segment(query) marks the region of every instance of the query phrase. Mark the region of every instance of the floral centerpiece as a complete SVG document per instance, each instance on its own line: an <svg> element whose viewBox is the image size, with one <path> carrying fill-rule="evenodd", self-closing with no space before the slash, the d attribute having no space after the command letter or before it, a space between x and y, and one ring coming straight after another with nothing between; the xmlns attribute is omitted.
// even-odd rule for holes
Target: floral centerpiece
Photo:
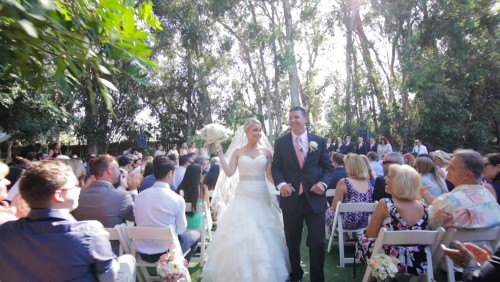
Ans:
<svg viewBox="0 0 500 282"><path fill-rule="evenodd" d="M217 142L221 142L225 140L226 139L228 135L228 131L225 127L221 125L216 123L212 123L212 124L205 125L200 134L203 140L204 140L210 144L213 144Z"/></svg>
<svg viewBox="0 0 500 282"><path fill-rule="evenodd" d="M390 278L394 278L398 270L397 266L400 262L397 258L393 257L383 254L374 254L367 262L369 268L370 268L372 276L379 280L385 280L390 277Z"/></svg>
<svg viewBox="0 0 500 282"><path fill-rule="evenodd" d="M162 255L157 263L157 272L164 282L173 282L185 277L185 271L187 271L187 267L188 263L182 256L176 256L174 252L169 252L163 255Z"/></svg>

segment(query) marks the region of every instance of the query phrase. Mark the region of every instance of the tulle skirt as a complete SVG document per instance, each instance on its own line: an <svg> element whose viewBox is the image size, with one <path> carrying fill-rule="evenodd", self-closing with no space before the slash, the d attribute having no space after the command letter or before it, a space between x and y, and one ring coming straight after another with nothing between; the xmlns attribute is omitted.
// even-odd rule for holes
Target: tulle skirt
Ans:
<svg viewBox="0 0 500 282"><path fill-rule="evenodd" d="M203 269L202 282L248 281L284 282L288 279L290 266L288 255L288 250L286 246L281 215L276 208L271 205L269 199L269 194L260 192L259 195L251 193L238 193L235 198L218 223L217 229L213 235L213 239L207 250L208 260ZM240 188L240 192L246 191Z"/></svg>

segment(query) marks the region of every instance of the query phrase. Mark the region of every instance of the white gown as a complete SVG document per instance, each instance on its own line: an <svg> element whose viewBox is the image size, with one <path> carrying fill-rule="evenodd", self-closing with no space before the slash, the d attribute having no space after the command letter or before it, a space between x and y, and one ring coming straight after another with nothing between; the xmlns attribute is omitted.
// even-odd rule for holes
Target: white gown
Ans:
<svg viewBox="0 0 500 282"><path fill-rule="evenodd" d="M265 178L267 159L265 155L260 155L254 159L243 154L238 160L238 166L240 177L238 186L235 193L235 198L219 221L211 243L207 249L208 259L204 267L202 277L202 282L250 281L283 282L288 279L290 266L287 245L286 247L281 214L272 206Z"/></svg>

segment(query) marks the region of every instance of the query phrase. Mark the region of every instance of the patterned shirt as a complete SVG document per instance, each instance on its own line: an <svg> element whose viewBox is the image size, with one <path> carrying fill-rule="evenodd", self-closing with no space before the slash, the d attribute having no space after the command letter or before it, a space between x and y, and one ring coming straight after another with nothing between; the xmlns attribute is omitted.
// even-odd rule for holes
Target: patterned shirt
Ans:
<svg viewBox="0 0 500 282"><path fill-rule="evenodd" d="M490 228L500 225L500 206L493 195L482 185L471 185L466 184L455 187L451 192L442 194L435 199L429 207L429 223L431 228L434 229L441 226L446 228L449 227L454 227L458 229L467 229Z"/></svg>

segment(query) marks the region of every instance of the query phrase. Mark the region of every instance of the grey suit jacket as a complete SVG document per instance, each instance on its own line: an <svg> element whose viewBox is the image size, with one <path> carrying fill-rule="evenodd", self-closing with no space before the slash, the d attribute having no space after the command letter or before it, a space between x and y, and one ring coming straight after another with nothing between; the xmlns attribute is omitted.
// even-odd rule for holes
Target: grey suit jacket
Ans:
<svg viewBox="0 0 500 282"><path fill-rule="evenodd" d="M96 180L88 187L81 190L79 201L79 206L73 212L74 217L78 220L97 220L102 223L106 227L113 227L118 224L125 223L127 220L134 221L133 205L133 200L129 193L123 190L114 188L109 182L105 181Z"/></svg>

